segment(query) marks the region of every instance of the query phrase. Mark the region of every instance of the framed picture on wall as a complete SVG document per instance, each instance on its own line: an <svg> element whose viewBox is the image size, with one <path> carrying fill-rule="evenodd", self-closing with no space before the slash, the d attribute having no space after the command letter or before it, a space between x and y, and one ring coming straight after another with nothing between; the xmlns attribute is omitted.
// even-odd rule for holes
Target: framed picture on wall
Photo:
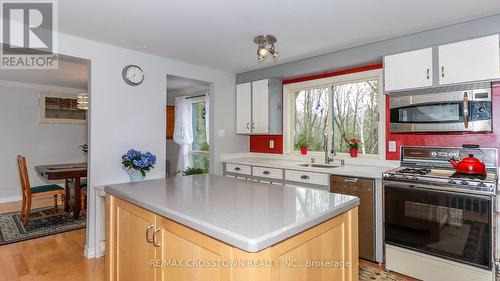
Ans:
<svg viewBox="0 0 500 281"><path fill-rule="evenodd" d="M41 91L39 100L40 104L40 110L39 123L66 124L87 124L87 110L78 109L77 104L77 94L51 93Z"/></svg>

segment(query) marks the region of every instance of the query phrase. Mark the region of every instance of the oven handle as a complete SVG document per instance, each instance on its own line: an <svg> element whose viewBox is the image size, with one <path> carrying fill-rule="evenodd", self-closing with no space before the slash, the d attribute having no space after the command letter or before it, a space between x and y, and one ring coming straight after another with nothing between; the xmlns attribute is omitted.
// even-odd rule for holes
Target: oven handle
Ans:
<svg viewBox="0 0 500 281"><path fill-rule="evenodd" d="M464 123L464 127L467 128L468 128L469 124L469 108L468 97L468 93L466 92L464 92L463 103L463 107Z"/></svg>
<svg viewBox="0 0 500 281"><path fill-rule="evenodd" d="M443 193L450 194L459 194L463 196L478 198L486 200L492 200L492 196L486 195L476 194L472 193L455 191L442 186L436 185L431 185L419 184L399 182L392 182L386 181L383 183L384 189L389 185L398 188L412 189L414 190L427 191Z"/></svg>

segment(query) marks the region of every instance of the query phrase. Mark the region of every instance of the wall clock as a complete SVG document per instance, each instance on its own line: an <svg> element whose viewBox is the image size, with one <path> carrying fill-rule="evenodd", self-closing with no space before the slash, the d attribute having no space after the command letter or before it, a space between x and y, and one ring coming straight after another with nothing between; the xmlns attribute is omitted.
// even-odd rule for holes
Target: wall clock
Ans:
<svg viewBox="0 0 500 281"><path fill-rule="evenodd" d="M128 65L123 68L122 75L123 80L129 85L132 86L137 86L141 84L143 82L144 78L144 73L142 69L138 66L136 65Z"/></svg>

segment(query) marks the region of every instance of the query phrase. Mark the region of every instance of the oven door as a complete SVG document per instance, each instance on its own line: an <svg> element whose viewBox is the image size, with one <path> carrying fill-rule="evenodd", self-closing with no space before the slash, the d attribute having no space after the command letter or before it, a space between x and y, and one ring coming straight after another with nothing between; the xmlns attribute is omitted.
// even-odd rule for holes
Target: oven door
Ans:
<svg viewBox="0 0 500 281"><path fill-rule="evenodd" d="M464 263L491 270L492 264L492 197L422 188L402 183L385 182L384 187L385 243Z"/></svg>
<svg viewBox="0 0 500 281"><path fill-rule="evenodd" d="M390 120L390 126L391 132L457 132L472 131L476 132L485 131L491 131L491 100L489 92L452 92L454 93L436 94L428 94L413 96L401 96L391 97Z"/></svg>

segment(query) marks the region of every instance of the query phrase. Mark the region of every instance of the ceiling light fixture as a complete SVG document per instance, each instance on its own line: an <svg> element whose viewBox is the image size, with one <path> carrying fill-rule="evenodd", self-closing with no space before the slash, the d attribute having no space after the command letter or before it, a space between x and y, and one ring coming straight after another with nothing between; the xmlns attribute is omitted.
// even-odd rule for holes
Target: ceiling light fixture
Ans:
<svg viewBox="0 0 500 281"><path fill-rule="evenodd" d="M258 45L257 52L257 60L260 62L264 60L268 54L272 54L271 55L275 61L279 56L279 52L277 51L276 50L274 45L277 41L276 37L272 35L260 35L254 38L254 43ZM270 46L269 48L266 46Z"/></svg>

